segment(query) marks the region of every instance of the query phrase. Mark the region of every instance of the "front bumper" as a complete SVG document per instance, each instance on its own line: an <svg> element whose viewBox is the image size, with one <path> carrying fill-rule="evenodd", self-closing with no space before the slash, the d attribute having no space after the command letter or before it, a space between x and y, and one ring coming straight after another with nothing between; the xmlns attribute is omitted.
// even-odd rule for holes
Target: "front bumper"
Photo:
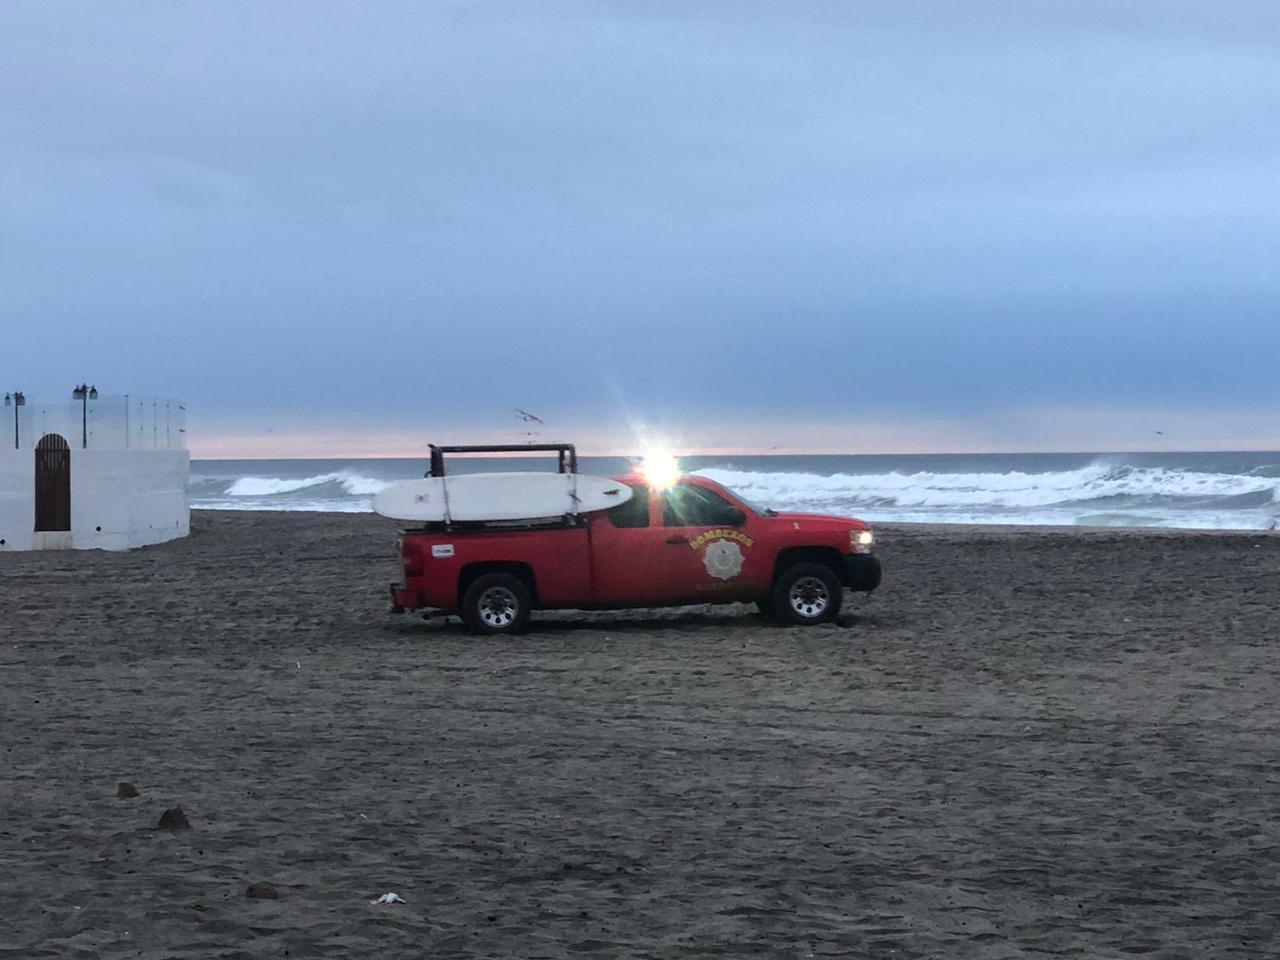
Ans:
<svg viewBox="0 0 1280 960"><path fill-rule="evenodd" d="M873 590L882 582L882 568L879 558L871 554L852 554L844 557L846 577L846 584L851 590L869 592Z"/></svg>

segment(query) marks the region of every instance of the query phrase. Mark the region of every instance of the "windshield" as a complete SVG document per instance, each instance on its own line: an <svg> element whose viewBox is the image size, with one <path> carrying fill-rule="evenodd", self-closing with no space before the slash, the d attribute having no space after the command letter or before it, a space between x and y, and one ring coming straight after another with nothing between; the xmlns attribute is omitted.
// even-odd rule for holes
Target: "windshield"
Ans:
<svg viewBox="0 0 1280 960"><path fill-rule="evenodd" d="M771 508L763 507L752 501L744 497L739 493L711 480L715 488L722 490L729 494L744 506L757 515L765 516L777 513Z"/></svg>
<svg viewBox="0 0 1280 960"><path fill-rule="evenodd" d="M759 515L771 515L777 512L772 508L762 506L753 501L749 500L735 491L733 493L734 497L753 512Z"/></svg>

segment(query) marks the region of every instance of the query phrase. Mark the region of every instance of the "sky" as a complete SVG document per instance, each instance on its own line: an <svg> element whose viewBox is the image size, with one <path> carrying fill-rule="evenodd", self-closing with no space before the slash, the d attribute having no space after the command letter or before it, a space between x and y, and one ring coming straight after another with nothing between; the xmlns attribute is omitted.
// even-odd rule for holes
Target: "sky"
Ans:
<svg viewBox="0 0 1280 960"><path fill-rule="evenodd" d="M544 418L536 440L573 440L592 452L626 452L659 438L684 450L855 452L1030 450L1280 449L1280 5L1270 2L752 2L478 2L69 3L5 1L0 14L0 388L58 401L83 379L105 392L183 397L195 456L416 456L427 442L512 442L526 437L516 407Z"/></svg>

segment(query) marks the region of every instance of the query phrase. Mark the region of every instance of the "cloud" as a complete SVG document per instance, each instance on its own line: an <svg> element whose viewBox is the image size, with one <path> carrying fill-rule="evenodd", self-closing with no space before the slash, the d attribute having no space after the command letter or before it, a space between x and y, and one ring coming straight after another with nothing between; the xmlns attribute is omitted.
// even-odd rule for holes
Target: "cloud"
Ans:
<svg viewBox="0 0 1280 960"><path fill-rule="evenodd" d="M0 281L16 331L0 355L0 375L46 393L88 376L123 392L181 393L236 435L275 419L353 417L398 431L423 419L474 426L514 405L536 406L581 423L635 415L746 425L767 413L800 423L870 415L888 422L930 422L957 412L981 418L1050 405L1202 407L1224 418L1280 401L1268 351L1278 293L1271 253L1280 238L1275 83L1280 17L1274 5L971 3L797 3L622 4L568 3L110 5L76 10L15 2L0 10L0 166Z"/></svg>

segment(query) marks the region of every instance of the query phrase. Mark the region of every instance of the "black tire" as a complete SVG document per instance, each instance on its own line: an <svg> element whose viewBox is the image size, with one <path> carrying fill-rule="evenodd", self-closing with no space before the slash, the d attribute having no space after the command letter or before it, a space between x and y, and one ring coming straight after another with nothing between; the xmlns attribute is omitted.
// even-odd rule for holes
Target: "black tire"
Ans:
<svg viewBox="0 0 1280 960"><path fill-rule="evenodd" d="M479 576L465 591L461 608L462 619L467 628L473 632L490 635L521 633L529 621L532 608L532 598L528 586L516 576L505 573L492 573Z"/></svg>
<svg viewBox="0 0 1280 960"><path fill-rule="evenodd" d="M824 564L813 562L800 562L785 569L778 579L772 595L772 606L775 616L788 624L806 626L829 622L839 615L843 599L843 587L835 572Z"/></svg>

